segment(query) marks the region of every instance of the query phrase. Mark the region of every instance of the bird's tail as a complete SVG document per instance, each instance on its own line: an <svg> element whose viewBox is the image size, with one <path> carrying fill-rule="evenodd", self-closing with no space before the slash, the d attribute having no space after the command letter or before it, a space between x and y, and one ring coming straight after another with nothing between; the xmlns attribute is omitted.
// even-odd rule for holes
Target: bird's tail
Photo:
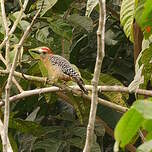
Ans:
<svg viewBox="0 0 152 152"><path fill-rule="evenodd" d="M86 94L88 95L88 91L85 87L85 85L82 79L79 77L80 78L75 78L75 80L79 86L82 91Z"/></svg>

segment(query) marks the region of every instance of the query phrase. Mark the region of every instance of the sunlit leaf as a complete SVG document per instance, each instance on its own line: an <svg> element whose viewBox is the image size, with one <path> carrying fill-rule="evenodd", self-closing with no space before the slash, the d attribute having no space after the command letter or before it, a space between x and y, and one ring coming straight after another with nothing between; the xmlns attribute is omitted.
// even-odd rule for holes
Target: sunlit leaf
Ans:
<svg viewBox="0 0 152 152"><path fill-rule="evenodd" d="M149 98L149 100L138 100L133 104L132 108L136 109L139 113L141 113L142 116L146 119L152 119L152 102Z"/></svg>
<svg viewBox="0 0 152 152"><path fill-rule="evenodd" d="M42 131L43 133L43 128L41 127L42 126L34 122L30 121L26 121L21 119L11 118L9 121L9 127L17 130L23 133L26 133L31 134L35 136L37 136L41 135Z"/></svg>
<svg viewBox="0 0 152 152"><path fill-rule="evenodd" d="M98 0L87 0L86 14L85 15L89 17L94 8L94 6L95 8L98 3Z"/></svg>
<svg viewBox="0 0 152 152"><path fill-rule="evenodd" d="M138 5L136 12L136 19L141 28L144 32L145 37L149 38L149 37L152 33L152 21L151 23L152 15L152 9L151 0L145 0L141 1Z"/></svg>
<svg viewBox="0 0 152 152"><path fill-rule="evenodd" d="M64 38L68 40L71 40L72 36L72 27L61 19L55 20L57 21L52 21L52 19L48 18L47 20L49 23L50 28L57 34Z"/></svg>
<svg viewBox="0 0 152 152"><path fill-rule="evenodd" d="M68 18L69 22L70 22L75 26L79 26L83 28L89 32L91 32L93 29L93 22L90 17L89 19L87 16L81 16L77 14L73 14L69 17Z"/></svg>
<svg viewBox="0 0 152 152"><path fill-rule="evenodd" d="M49 37L49 27L48 26L43 28L42 28L38 30L37 29L36 35L36 39L42 42L42 43L49 44L53 42L53 38L51 37Z"/></svg>
<svg viewBox="0 0 152 152"><path fill-rule="evenodd" d="M148 130L146 131L151 132L152 130L152 119L148 120L144 120L143 125L142 124L143 129Z"/></svg>
<svg viewBox="0 0 152 152"><path fill-rule="evenodd" d="M52 139L48 138L49 139L45 139L41 141L38 141L34 144L33 149L34 150L42 149L40 150L44 149L46 151L50 151L51 148L51 152L58 152L58 150L61 145L63 141L59 139L60 140L56 139Z"/></svg>
<svg viewBox="0 0 152 152"><path fill-rule="evenodd" d="M42 16L56 4L57 0L40 0L38 1L37 2L37 6L38 10L40 7L41 9L42 3L43 5L41 13L41 17ZM44 1L44 5L43 3Z"/></svg>
<svg viewBox="0 0 152 152"><path fill-rule="evenodd" d="M139 112L132 108L133 109L131 109L122 116L120 120L116 126L114 134L115 136L116 141L121 144L119 145L122 147L123 147L128 144L137 133L137 132L139 129L143 121L144 120L142 116Z"/></svg>
<svg viewBox="0 0 152 152"><path fill-rule="evenodd" d="M123 27L125 33L127 37L129 37L130 40L133 41L133 25L135 14L135 9L137 1L138 0L123 0L122 2L120 14L120 20Z"/></svg>
<svg viewBox="0 0 152 152"><path fill-rule="evenodd" d="M38 112L40 109L40 107L38 107L29 115L28 116L26 119L28 121L34 121L36 118L36 116Z"/></svg>

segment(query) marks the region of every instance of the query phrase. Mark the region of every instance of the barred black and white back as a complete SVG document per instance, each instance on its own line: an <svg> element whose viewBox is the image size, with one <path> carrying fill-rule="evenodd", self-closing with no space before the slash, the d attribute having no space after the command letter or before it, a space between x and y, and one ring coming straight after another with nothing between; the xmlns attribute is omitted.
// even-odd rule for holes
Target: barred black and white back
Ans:
<svg viewBox="0 0 152 152"><path fill-rule="evenodd" d="M81 78L81 77L78 72L75 71L68 60L67 60L61 56L57 55L51 55L50 58L52 64L57 66L61 69L63 73L71 77L72 77L73 80L76 81L79 86L84 92L84 93L88 94L88 90L84 87L84 83L82 79Z"/></svg>

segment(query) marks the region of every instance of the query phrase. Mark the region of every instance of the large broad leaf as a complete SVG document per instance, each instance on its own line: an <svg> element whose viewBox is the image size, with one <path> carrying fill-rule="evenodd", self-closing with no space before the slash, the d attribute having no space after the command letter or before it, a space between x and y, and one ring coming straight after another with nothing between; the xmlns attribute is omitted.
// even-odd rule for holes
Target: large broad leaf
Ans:
<svg viewBox="0 0 152 152"><path fill-rule="evenodd" d="M17 118L10 118L9 123L9 127L17 130L23 133L26 133L31 134L35 136L38 136L42 134L43 130L42 126L36 123L31 121L27 121Z"/></svg>
<svg viewBox="0 0 152 152"><path fill-rule="evenodd" d="M120 146L123 147L129 143L136 134L140 127L143 121L144 120L142 116L139 112L132 108L122 116L115 129L114 135L117 142L120 143Z"/></svg>
<svg viewBox="0 0 152 152"><path fill-rule="evenodd" d="M39 141L34 144L33 149L34 151L39 149L42 150L42 149L46 151L46 152L51 150L51 152L58 152L58 151L60 147L61 145L62 147L62 144L64 141L53 138L55 139L53 139L47 138L49 139L46 139Z"/></svg>
<svg viewBox="0 0 152 152"><path fill-rule="evenodd" d="M42 62L41 60L40 62L40 56L39 55L35 53L30 50L29 51L29 52L34 59L39 60L38 65L39 63L39 68L41 72L42 76L47 77L47 74L48 76L47 70ZM34 48L37 49L39 48Z"/></svg>
<svg viewBox="0 0 152 152"><path fill-rule="evenodd" d="M72 2L74 1L72 0L58 0L57 2L52 9L53 11L54 12L62 14L70 7L71 3L74 4ZM72 6L73 6L74 5L72 5Z"/></svg>
<svg viewBox="0 0 152 152"><path fill-rule="evenodd" d="M9 138L11 145L13 149L13 152L18 152L18 148L16 140L14 139L11 133L9 133Z"/></svg>
<svg viewBox="0 0 152 152"><path fill-rule="evenodd" d="M147 36L149 39L149 37L152 33L152 21L151 23L152 15L152 9L151 0L144 0L140 2L137 8L136 13L136 20L144 32L146 38Z"/></svg>
<svg viewBox="0 0 152 152"><path fill-rule="evenodd" d="M132 83L130 87L131 88L134 90L134 89L138 89L139 87L142 88L146 88L147 85L150 79L151 82L152 78L151 76L152 72L152 66L151 62L152 58L152 45L149 45L149 47L142 51L139 56L137 63L138 62L137 64L136 62L136 74Z"/></svg>
<svg viewBox="0 0 152 152"><path fill-rule="evenodd" d="M49 23L50 28L57 34L64 38L68 40L71 40L72 36L72 28L69 24L65 23L62 19L59 19L55 21L51 21L53 20L49 18L47 20Z"/></svg>
<svg viewBox="0 0 152 152"><path fill-rule="evenodd" d="M144 121L142 126L143 128L144 129L149 132L152 132L152 119L148 120L146 120ZM152 139L152 138L151 137L151 139Z"/></svg>
<svg viewBox="0 0 152 152"><path fill-rule="evenodd" d="M40 107L38 107L29 115L28 116L26 119L28 121L34 121L36 118L37 114L40 109Z"/></svg>
<svg viewBox="0 0 152 152"><path fill-rule="evenodd" d="M49 44L48 45L52 43L53 42L53 38L49 36L49 27L48 26L43 28L42 28L38 30L37 29L36 35L36 39L45 44Z"/></svg>
<svg viewBox="0 0 152 152"><path fill-rule="evenodd" d="M122 2L120 14L120 19L121 23L123 26L124 31L127 37L129 37L130 40L133 41L133 23L135 15L135 7L137 2L136 1L138 0L123 0Z"/></svg>
<svg viewBox="0 0 152 152"><path fill-rule="evenodd" d="M128 98L129 96L127 94L118 92L119 93L111 92L102 92L103 95L109 100L114 103L118 104L122 106L126 106L125 107L127 106L125 102ZM100 76L99 83L99 85L119 85L123 86L123 84L118 80L111 76L107 74L103 74L103 72Z"/></svg>
<svg viewBox="0 0 152 152"><path fill-rule="evenodd" d="M93 22L90 17L89 19L87 16L81 16L77 14L73 14L69 17L68 18L69 22L70 22L75 26L79 26L83 28L89 32L91 32L93 29Z"/></svg>
<svg viewBox="0 0 152 152"><path fill-rule="evenodd" d="M133 104L132 108L136 109L139 113L141 113L144 118L147 119L152 119L152 100L148 99L150 100L138 100Z"/></svg>
<svg viewBox="0 0 152 152"><path fill-rule="evenodd" d="M41 12L41 16L42 16L56 4L57 0L38 0L37 3L37 8L39 9L41 6L43 4L43 7ZM44 2L44 5L43 3Z"/></svg>
<svg viewBox="0 0 152 152"><path fill-rule="evenodd" d="M102 92L98 95L102 95L107 99L112 102L126 107L127 106L125 102L128 98L129 97L128 94L124 93L117 92L119 93L113 92L104 92L100 91ZM112 76L107 74L101 73L100 76L99 81L99 85L119 85L123 86L123 84L118 80ZM82 77L87 79L87 81L85 81L85 84L90 84L92 78L92 74L86 71L82 70L81 69L81 73Z"/></svg>
<svg viewBox="0 0 152 152"><path fill-rule="evenodd" d="M137 152L151 152L152 150L152 140L148 141L144 143L137 148Z"/></svg>
<svg viewBox="0 0 152 152"><path fill-rule="evenodd" d="M87 1L86 14L85 15L89 17L95 6L96 8L96 4L97 5L99 1L97 0L89 0Z"/></svg>
<svg viewBox="0 0 152 152"><path fill-rule="evenodd" d="M149 80L151 80L152 68L151 60L152 58L152 51L151 53L152 49L152 45L150 45L149 48L148 48L143 51L142 52L141 58L139 59L138 63L140 67L143 66L142 75L143 77L144 75L144 85L143 83L142 87L145 88Z"/></svg>

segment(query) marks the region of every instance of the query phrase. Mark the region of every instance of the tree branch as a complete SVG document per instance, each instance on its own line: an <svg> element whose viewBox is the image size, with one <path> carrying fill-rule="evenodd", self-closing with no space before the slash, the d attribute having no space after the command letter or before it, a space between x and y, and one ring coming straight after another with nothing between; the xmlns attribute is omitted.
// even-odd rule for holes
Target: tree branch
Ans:
<svg viewBox="0 0 152 152"><path fill-rule="evenodd" d="M97 55L96 62L92 84L93 88L92 89L92 95L90 112L88 125L87 129L86 142L84 147L83 152L89 152L91 151L91 147L93 142L94 126L95 121L96 117L97 104L98 98L98 89L97 89L100 73L103 59L105 54L104 51L105 47L104 43L105 33L105 23L106 13L105 0L99 0L99 24L97 32Z"/></svg>
<svg viewBox="0 0 152 152"><path fill-rule="evenodd" d="M1 5L2 17L5 30L6 37L8 37L9 31L8 23L6 15L5 10L4 0L1 0ZM10 44L9 39L7 39L6 44L6 49L5 56L7 65L9 65L9 54Z"/></svg>
<svg viewBox="0 0 152 152"><path fill-rule="evenodd" d="M75 91L79 88L76 86L74 88L74 86L67 88L68 87L64 87L64 89L62 89L58 87L53 86L51 87L44 88L31 90L20 92L22 93L13 96L9 98L9 102L14 102L18 100L23 99L23 98L35 95L45 93L56 92L65 91L65 90L69 92L73 92L73 93L78 95L81 96L86 99L91 100L91 96L86 95L79 91ZM98 103L111 108L120 112L124 112L123 113L127 111L128 109L128 108L118 105L114 103L112 103L109 101L99 98L98 99ZM4 105L4 102L0 102L0 107Z"/></svg>
<svg viewBox="0 0 152 152"><path fill-rule="evenodd" d="M4 122L4 127L1 123L1 127L3 127L1 132L1 136L3 144L2 143L3 147L3 152L7 152L9 146L8 143L8 135L7 131L4 130L7 129L5 124ZM6 37L8 37L9 30L8 25L7 19L6 16L5 9L4 0L1 0L1 5L2 17L5 30ZM9 49L10 47L9 38L6 42L6 52L5 50L6 56L6 64L8 68L9 66ZM6 114L9 113L9 107L8 103L5 103L6 107L5 105L5 109L4 113Z"/></svg>
<svg viewBox="0 0 152 152"><path fill-rule="evenodd" d="M15 55L13 61L10 71L7 82L5 89L5 105L4 120L4 143L3 148L4 152L7 152L7 141L8 131L9 115L9 103L10 91L12 83L12 80L16 66L18 57L22 46L23 46L24 41L27 37L33 24L34 24L34 22L39 14L41 10L40 8L39 10L35 15L31 23L27 28L22 37L20 40L20 41L16 47Z"/></svg>
<svg viewBox="0 0 152 152"><path fill-rule="evenodd" d="M129 87L120 86L116 85L114 86L98 86L98 91L101 92L117 92L132 93L140 94L141 95L152 96L152 91L150 90L140 89L134 90L130 92L128 88ZM30 81L36 81L42 83L46 83L46 77L31 76L31 75L24 74L24 75L26 78L27 79ZM14 71L14 76L24 79L23 75L22 74L22 73ZM7 70L0 70L0 75L5 74L9 74L9 71ZM88 90L92 90L92 85L85 85L85 86ZM72 88L78 90L79 90L81 89L77 86L69 86Z"/></svg>
<svg viewBox="0 0 152 152"><path fill-rule="evenodd" d="M13 25L11 29L8 34L9 35L6 35L3 41L0 45L0 51L2 48L6 43L9 38L14 32L19 22L20 21L25 10L29 0L25 0L23 5L23 9L22 6L18 16ZM5 0L3 0L3 1L4 1Z"/></svg>
<svg viewBox="0 0 152 152"><path fill-rule="evenodd" d="M4 128L1 118L0 121L0 133L2 141L3 145L4 143ZM9 140L7 136L7 146L8 144L7 148L7 152L13 152L13 149L12 148Z"/></svg>

